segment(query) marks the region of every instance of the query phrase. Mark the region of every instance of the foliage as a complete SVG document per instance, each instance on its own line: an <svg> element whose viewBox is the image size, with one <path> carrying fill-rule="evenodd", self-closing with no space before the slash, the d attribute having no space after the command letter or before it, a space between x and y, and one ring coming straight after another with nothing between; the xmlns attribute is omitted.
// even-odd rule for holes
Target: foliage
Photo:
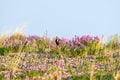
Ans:
<svg viewBox="0 0 120 80"><path fill-rule="evenodd" d="M120 37L117 33L116 35L111 36L107 44L107 49L108 47L111 51L111 49L114 50L119 50L120 48Z"/></svg>
<svg viewBox="0 0 120 80"><path fill-rule="evenodd" d="M93 37L93 36L88 35L84 35L80 37L78 36L72 37L74 38L67 40L69 39L63 38L61 40L61 44L57 46L54 39L52 40L48 38L43 36L44 37L35 36L37 35L29 36L19 35L15 36L17 35L11 35L13 36L4 37L6 38L2 37L4 38L1 37L0 42L0 54L2 55L6 55L10 53L15 53L19 52L20 48L23 47L24 47L22 51L23 52L51 52L55 54L58 53L56 54L61 54L77 56L95 55L101 55L105 54L109 49L109 53L111 51L119 50L120 44L119 46L120 40L119 42L120 38L118 35L112 36L108 43L106 44L102 43L102 42L98 36Z"/></svg>
<svg viewBox="0 0 120 80"><path fill-rule="evenodd" d="M33 79L44 80L90 80L91 77L91 79L100 80L112 80L115 78L119 79L120 75L120 61L119 63L120 55L120 50L119 52L120 44L120 39L119 35L116 35L112 36L108 43L103 43L99 37L97 36L84 35L80 37L81 36L76 36L71 39L61 38L60 37L60 41L61 41L59 45L56 45L55 40L56 39L52 39L52 40L45 36L41 37L35 35L31 36L17 35L11 35L13 36L8 36L4 37L4 36L0 38L0 56L7 56L7 57L12 53L16 53L16 56L12 57L11 60L12 61L11 65L6 64L0 64L0 71L6 70L7 72L0 74L0 80L9 79L17 80L21 79L25 80L30 79L35 80ZM19 71L21 73L16 76L15 75L14 69L17 73L17 69L19 65L20 61L19 59L23 58L24 55L22 54L23 52L28 53L48 53L44 56L39 56L40 61L42 61L41 57L42 58L46 59L46 57L50 55L47 60L50 58L53 60L51 62L49 61L45 63L52 63L48 65L43 62L42 65L37 64L37 65L26 66ZM79 58L78 61L72 62L75 64L67 64L66 62L67 60L65 59L73 59L75 58ZM76 68L81 71L79 76L78 74L79 73L73 69ZM69 68L65 69L66 65ZM91 66L91 65L93 65L92 69ZM77 62L80 61L82 62ZM54 58L53 56L54 54Z"/></svg>

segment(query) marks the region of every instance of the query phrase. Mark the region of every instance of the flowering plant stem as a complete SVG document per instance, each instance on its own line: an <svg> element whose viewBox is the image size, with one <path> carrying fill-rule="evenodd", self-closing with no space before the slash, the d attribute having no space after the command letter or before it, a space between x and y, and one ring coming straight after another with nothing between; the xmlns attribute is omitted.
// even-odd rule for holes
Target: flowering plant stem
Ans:
<svg viewBox="0 0 120 80"><path fill-rule="evenodd" d="M23 47L22 45L19 49L19 53L15 56L14 56L11 64L11 68L13 72L13 76L14 76L14 72L16 72L18 64L19 64L20 59L22 55L22 52L25 47L27 43L25 43Z"/></svg>

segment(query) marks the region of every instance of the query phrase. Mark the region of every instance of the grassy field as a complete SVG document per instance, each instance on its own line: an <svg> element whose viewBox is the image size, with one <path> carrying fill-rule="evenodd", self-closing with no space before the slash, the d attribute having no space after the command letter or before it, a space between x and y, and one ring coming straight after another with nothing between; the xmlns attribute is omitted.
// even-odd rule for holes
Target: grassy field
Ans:
<svg viewBox="0 0 120 80"><path fill-rule="evenodd" d="M62 38L56 37L52 39L46 36L42 36L42 37L34 35L28 36L27 36L20 34L14 34L10 36L0 36L0 80L120 80L120 36L118 35L111 36L110 40L105 43L103 43L103 38L96 36L85 35L81 36L76 36L71 39Z"/></svg>

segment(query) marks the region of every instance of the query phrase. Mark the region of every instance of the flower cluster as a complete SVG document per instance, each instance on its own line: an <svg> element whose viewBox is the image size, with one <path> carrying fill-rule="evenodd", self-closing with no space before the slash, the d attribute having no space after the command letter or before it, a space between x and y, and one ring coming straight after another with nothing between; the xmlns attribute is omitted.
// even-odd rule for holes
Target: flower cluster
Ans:
<svg viewBox="0 0 120 80"><path fill-rule="evenodd" d="M101 53L102 48L104 47L102 43L100 43L100 38L97 36L84 35L80 37L81 36L76 36L71 39L63 38L60 39L60 43L61 43L59 47L60 48L56 48L56 44L54 44L55 42L54 40L50 40L49 38L40 37L35 35L33 36L13 36L15 35L11 36L0 42L1 44L2 42L2 45L0 49L2 49L0 53L1 55L1 53L5 54L10 52L14 53L19 52L20 48L23 47L22 50L24 52L43 52L47 51L55 53L64 53L68 54L68 53L72 55L79 55L81 53L93 54L97 53ZM104 52L103 50L102 53Z"/></svg>
<svg viewBox="0 0 120 80"><path fill-rule="evenodd" d="M60 61L54 61L56 60L52 61L52 65L53 65L57 67L64 68L63 62L62 61L58 62Z"/></svg>
<svg viewBox="0 0 120 80"><path fill-rule="evenodd" d="M45 71L47 68L47 66L43 65L39 65L37 66L32 66L22 67L22 70L25 71L29 71L33 70L38 71L38 70Z"/></svg>

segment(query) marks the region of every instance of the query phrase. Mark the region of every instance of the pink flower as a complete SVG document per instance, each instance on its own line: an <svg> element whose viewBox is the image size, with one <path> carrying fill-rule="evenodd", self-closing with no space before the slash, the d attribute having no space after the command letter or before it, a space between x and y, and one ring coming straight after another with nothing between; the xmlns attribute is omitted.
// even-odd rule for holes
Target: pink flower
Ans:
<svg viewBox="0 0 120 80"><path fill-rule="evenodd" d="M39 70L38 67L39 66L34 66L34 70L37 70L35 71Z"/></svg>
<svg viewBox="0 0 120 80"><path fill-rule="evenodd" d="M79 40L77 38L75 41L76 44L79 44Z"/></svg>
<svg viewBox="0 0 120 80"><path fill-rule="evenodd" d="M44 77L47 77L48 76L47 73L44 73Z"/></svg>
<svg viewBox="0 0 120 80"><path fill-rule="evenodd" d="M70 77L72 76L68 74L64 74L63 73L62 78L66 78L65 79L69 77Z"/></svg>
<svg viewBox="0 0 120 80"><path fill-rule="evenodd" d="M95 64L95 67L98 68L100 66L97 64Z"/></svg>
<svg viewBox="0 0 120 80"><path fill-rule="evenodd" d="M72 45L71 44L70 49L74 49L74 46Z"/></svg>
<svg viewBox="0 0 120 80"><path fill-rule="evenodd" d="M9 39L5 40L2 44L2 45L7 46L8 46L8 45L10 42L10 40Z"/></svg>
<svg viewBox="0 0 120 80"><path fill-rule="evenodd" d="M62 42L64 43L68 43L69 41L69 39L62 38Z"/></svg>
<svg viewBox="0 0 120 80"><path fill-rule="evenodd" d="M80 44L80 47L83 48L86 46L84 44Z"/></svg>
<svg viewBox="0 0 120 80"><path fill-rule="evenodd" d="M29 66L25 69L29 70L31 68Z"/></svg>
<svg viewBox="0 0 120 80"><path fill-rule="evenodd" d="M43 71L47 69L47 66L43 65L39 65L38 68Z"/></svg>
<svg viewBox="0 0 120 80"><path fill-rule="evenodd" d="M113 53L111 52L108 54L111 56L113 56Z"/></svg>
<svg viewBox="0 0 120 80"><path fill-rule="evenodd" d="M73 37L72 40L73 44L75 40Z"/></svg>
<svg viewBox="0 0 120 80"><path fill-rule="evenodd" d="M87 35L86 39L88 42L92 40L92 37L88 35Z"/></svg>
<svg viewBox="0 0 120 80"><path fill-rule="evenodd" d="M23 72L25 70L27 69L24 67L22 67Z"/></svg>
<svg viewBox="0 0 120 80"><path fill-rule="evenodd" d="M26 75L25 80L29 80L29 76L27 76Z"/></svg>
<svg viewBox="0 0 120 80"><path fill-rule="evenodd" d="M12 43L13 48L14 47L18 45L14 42L15 43Z"/></svg>
<svg viewBox="0 0 120 80"><path fill-rule="evenodd" d="M94 39L98 41L101 39L97 36L95 36Z"/></svg>
<svg viewBox="0 0 120 80"><path fill-rule="evenodd" d="M84 34L81 38L82 41L85 41L87 36L85 35Z"/></svg>
<svg viewBox="0 0 120 80"><path fill-rule="evenodd" d="M56 66L57 67L64 68L63 64L60 60L60 62L56 61L52 61L52 64Z"/></svg>

